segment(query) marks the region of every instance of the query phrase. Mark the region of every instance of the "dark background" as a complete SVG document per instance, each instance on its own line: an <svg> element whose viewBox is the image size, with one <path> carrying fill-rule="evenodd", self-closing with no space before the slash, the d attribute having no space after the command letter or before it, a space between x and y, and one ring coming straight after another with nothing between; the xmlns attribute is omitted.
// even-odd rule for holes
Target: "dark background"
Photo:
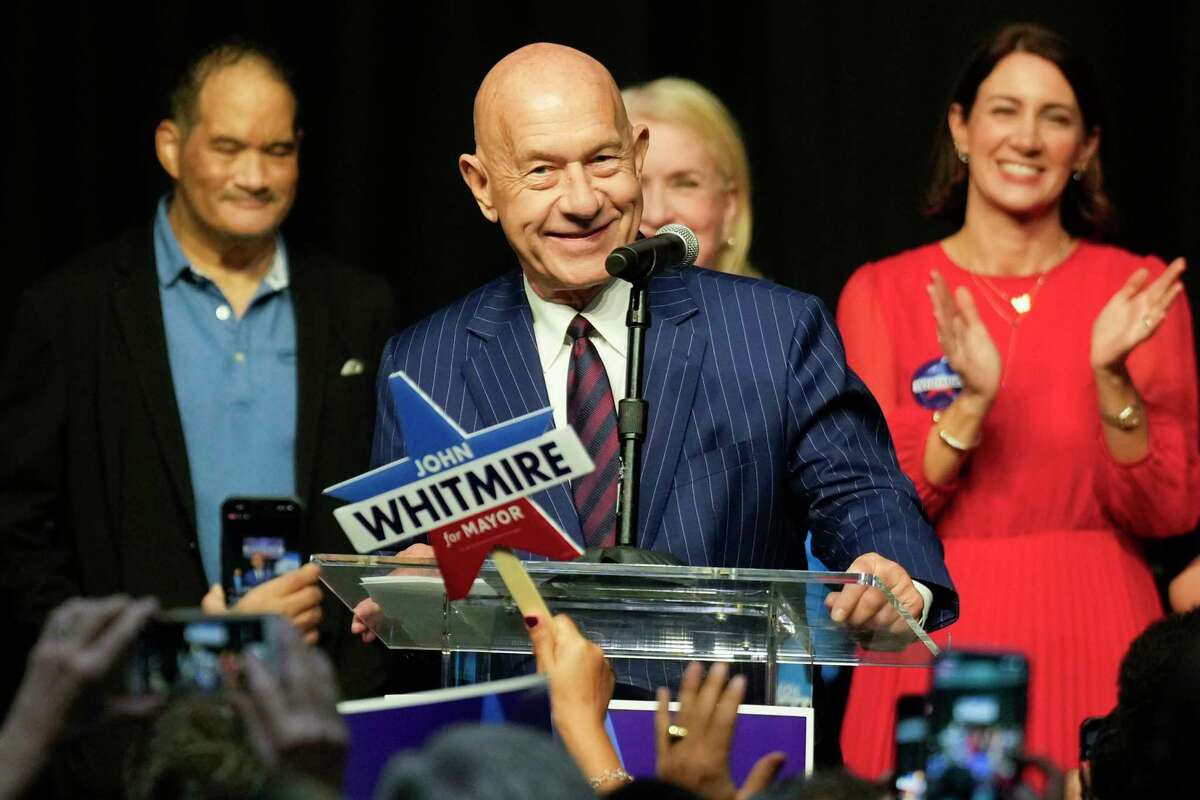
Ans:
<svg viewBox="0 0 1200 800"><path fill-rule="evenodd" d="M231 34L248 35L276 46L296 68L305 136L300 194L286 231L392 279L404 324L424 315L514 263L497 228L484 222L457 173L456 157L472 148L470 116L474 91L490 64L521 44L546 39L579 47L606 63L622 86L672 73L696 79L721 95L743 126L752 164L756 217L752 260L782 283L818 294L832 305L854 266L943 235L947 230L918 214L933 130L942 120L951 83L977 39L1006 21L1037 20L1063 31L1090 55L1103 80L1111 123L1104 133L1104 175L1123 222L1115 242L1138 251L1200 258L1200 157L1190 140L1200 125L1200 59L1192 40L1200 30L1200 3L892 2L677 2L375 3L333 3L7 4L2 34L3 250L0 345L20 290L72 254L148 217L167 180L153 154L153 129L165 111L165 92L184 61L197 49ZM1187 276L1194 304L1200 277Z"/></svg>

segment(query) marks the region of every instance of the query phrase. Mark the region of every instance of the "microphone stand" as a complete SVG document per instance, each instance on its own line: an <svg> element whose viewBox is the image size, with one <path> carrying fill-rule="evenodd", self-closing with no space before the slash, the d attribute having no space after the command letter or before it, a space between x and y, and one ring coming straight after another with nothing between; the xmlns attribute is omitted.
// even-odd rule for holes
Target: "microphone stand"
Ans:
<svg viewBox="0 0 1200 800"><path fill-rule="evenodd" d="M645 333L651 324L647 289L652 269L639 279L632 281L627 314L628 340L626 372L626 397L620 401L618 413L618 432L621 450L621 463L617 515L617 546L604 548L587 548L583 561L602 563L676 565L682 563L671 554L637 547L637 531L641 466L641 448L646 436L649 403L643 397L642 370L645 348Z"/></svg>

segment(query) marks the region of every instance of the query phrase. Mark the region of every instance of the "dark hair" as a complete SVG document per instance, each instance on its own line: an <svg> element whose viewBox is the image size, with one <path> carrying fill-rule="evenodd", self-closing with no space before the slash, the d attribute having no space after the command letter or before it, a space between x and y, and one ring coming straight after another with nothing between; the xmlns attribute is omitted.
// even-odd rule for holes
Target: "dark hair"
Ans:
<svg viewBox="0 0 1200 800"><path fill-rule="evenodd" d="M375 789L375 800L421 800L452 797L464 800L535 800L594 796L594 792L568 754L545 733L521 726L465 724L452 727L434 737L421 751L398 754L389 762Z"/></svg>
<svg viewBox="0 0 1200 800"><path fill-rule="evenodd" d="M1044 58L1058 67L1074 91L1082 115L1085 134L1105 128L1105 119L1096 82L1089 65L1074 50L1066 38L1051 30L1032 24L1009 24L984 40L971 57L956 83L947 106L959 104L965 117L969 117L980 86L1003 58L1015 52L1024 52ZM1078 180L1070 180L1063 193L1061 208L1063 226L1072 235L1094 239L1103 238L1115 225L1115 215L1111 202L1103 190L1101 161L1099 151L1090 161ZM958 157L954 142L943 115L939 122L934 144L932 180L925 198L925 212L961 223L965 212L968 170Z"/></svg>
<svg viewBox="0 0 1200 800"><path fill-rule="evenodd" d="M881 784L871 782L853 775L843 770L816 771L809 776L800 776L774 786L756 796L760 800L880 800L891 796L889 789Z"/></svg>
<svg viewBox="0 0 1200 800"><path fill-rule="evenodd" d="M1200 723L1200 608L1183 614L1172 615L1148 627L1132 644L1122 663L1118 685L1118 706L1103 721L1091 754L1091 785L1094 797L1103 800L1127 797L1174 797L1191 777L1195 764L1200 763L1200 737L1195 736Z"/></svg>
<svg viewBox="0 0 1200 800"><path fill-rule="evenodd" d="M249 742L243 721L228 697L222 694L197 694L173 699L145 734L137 739L126 755L126 784L129 797L139 800L163 797L180 798L186 800L215 797L230 798L248 798L256 796L267 780L266 769Z"/></svg>
<svg viewBox="0 0 1200 800"><path fill-rule="evenodd" d="M264 45L240 39L233 39L209 47L190 61L184 68L169 94L170 115L186 135L197 121L200 95L208 78L221 69L249 60L256 62L265 68L274 78L287 87L296 103L297 119L299 107L298 99L291 72L279 55Z"/></svg>

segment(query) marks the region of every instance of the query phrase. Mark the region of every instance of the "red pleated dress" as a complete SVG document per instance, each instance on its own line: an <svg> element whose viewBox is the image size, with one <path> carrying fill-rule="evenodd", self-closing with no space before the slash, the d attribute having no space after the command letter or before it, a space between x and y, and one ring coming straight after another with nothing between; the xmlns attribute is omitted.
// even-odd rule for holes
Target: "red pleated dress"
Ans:
<svg viewBox="0 0 1200 800"><path fill-rule="evenodd" d="M1161 261L1084 241L1037 286L1037 278L980 278L955 265L937 242L862 267L852 276L839 301L838 316L850 366L866 381L884 409L902 466L913 482L945 547L946 561L961 599L961 619L947 630L954 647L1017 649L1029 656L1031 676L1027 747L1066 768L1077 766L1078 725L1085 716L1105 714L1115 705L1118 664L1132 639L1162 613L1153 580L1132 539L1188 532L1200 517L1200 453L1198 449L1196 364L1189 307L1181 295L1154 336L1135 350L1127 365L1145 404L1150 436L1150 455L1130 466L1115 463L1105 446L1089 358L1092 324L1100 310L1138 267L1149 267L1152 280L1165 268ZM926 289L932 269L940 271L951 288L968 286L1005 364L1003 382L982 429L981 440L952 486L933 486L924 478L923 455L937 393L936 382L913 383L941 355ZM841 741L848 767L863 776L880 777L892 768L894 707L900 694L928 691L929 670L859 667L855 672ZM1031 293L1031 309L1019 318L1007 299Z"/></svg>

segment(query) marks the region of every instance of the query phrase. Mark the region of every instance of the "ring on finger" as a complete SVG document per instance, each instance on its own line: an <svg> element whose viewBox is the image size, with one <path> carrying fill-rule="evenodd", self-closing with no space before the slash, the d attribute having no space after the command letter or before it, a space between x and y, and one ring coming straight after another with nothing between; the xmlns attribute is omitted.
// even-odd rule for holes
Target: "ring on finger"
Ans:
<svg viewBox="0 0 1200 800"><path fill-rule="evenodd" d="M1142 317L1142 323L1145 328L1149 329L1153 328L1153 323L1149 315Z"/></svg>
<svg viewBox="0 0 1200 800"><path fill-rule="evenodd" d="M670 724L667 728L667 734L671 744L673 744L685 738L688 734L688 729L683 726L675 724Z"/></svg>

